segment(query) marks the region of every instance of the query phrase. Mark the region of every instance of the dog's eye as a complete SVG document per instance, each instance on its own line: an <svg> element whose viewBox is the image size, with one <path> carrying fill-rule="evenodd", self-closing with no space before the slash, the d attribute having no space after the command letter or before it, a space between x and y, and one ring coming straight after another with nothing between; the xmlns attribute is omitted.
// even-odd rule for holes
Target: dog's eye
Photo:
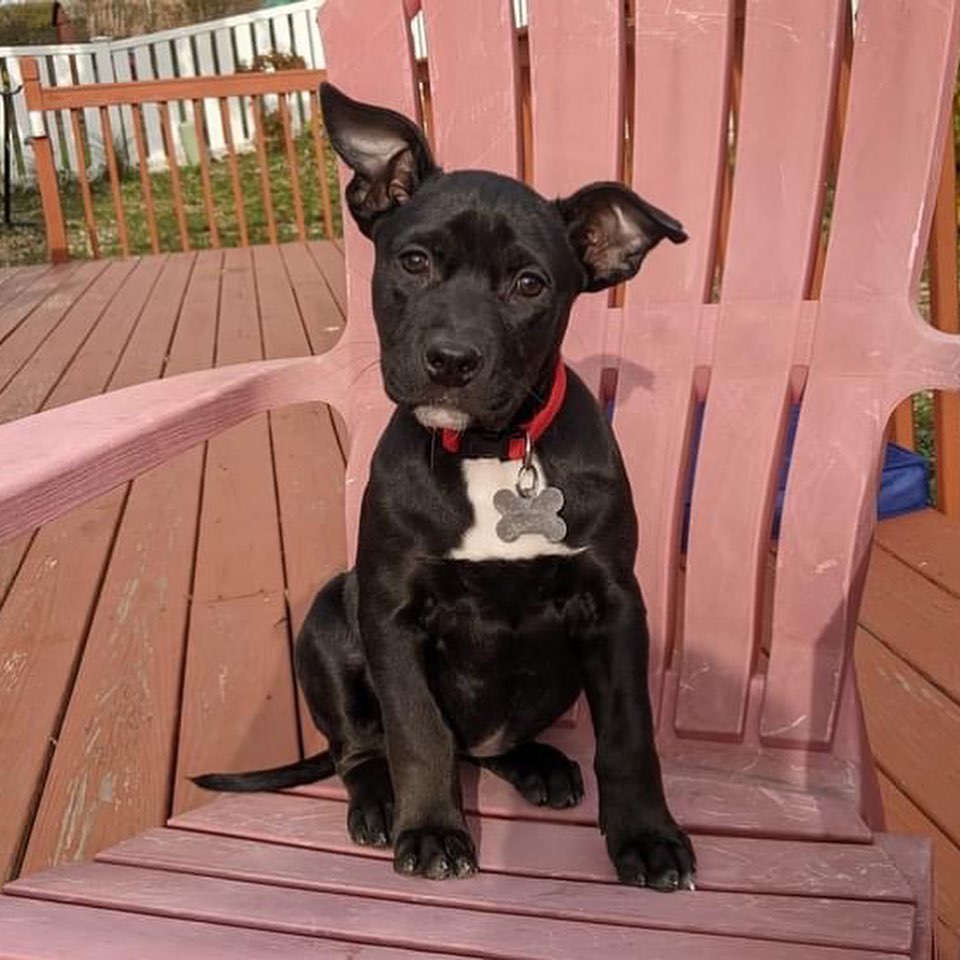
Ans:
<svg viewBox="0 0 960 960"><path fill-rule="evenodd" d="M401 254L399 258L401 265L406 272L415 275L421 275L426 273L430 267L430 260L427 254L419 250L411 250Z"/></svg>
<svg viewBox="0 0 960 960"><path fill-rule="evenodd" d="M521 296L527 298L533 298L538 296L542 292L546 285L545 281L536 274L528 271L520 274L516 279L514 285L514 291Z"/></svg>

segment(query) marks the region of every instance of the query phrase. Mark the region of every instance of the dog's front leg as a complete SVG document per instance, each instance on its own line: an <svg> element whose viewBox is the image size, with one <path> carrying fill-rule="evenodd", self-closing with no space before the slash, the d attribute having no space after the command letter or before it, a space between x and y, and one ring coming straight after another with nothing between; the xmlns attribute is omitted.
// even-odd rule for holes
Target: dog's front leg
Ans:
<svg viewBox="0 0 960 960"><path fill-rule="evenodd" d="M648 635L645 610L638 585L631 576L629 583L609 585L603 620L581 636L579 644L583 678L597 740L595 763L600 799L600 825L620 881L665 890L693 886L695 860L690 841L671 816L664 795L647 684Z"/></svg>
<svg viewBox="0 0 960 960"><path fill-rule="evenodd" d="M425 672L426 633L405 617L403 599L382 582L361 589L361 596L372 600L361 602L360 627L369 666L381 709L391 778L395 796L394 843L394 865L397 872L437 879L468 876L477 870L475 850L463 817L457 749L452 735L431 692Z"/></svg>

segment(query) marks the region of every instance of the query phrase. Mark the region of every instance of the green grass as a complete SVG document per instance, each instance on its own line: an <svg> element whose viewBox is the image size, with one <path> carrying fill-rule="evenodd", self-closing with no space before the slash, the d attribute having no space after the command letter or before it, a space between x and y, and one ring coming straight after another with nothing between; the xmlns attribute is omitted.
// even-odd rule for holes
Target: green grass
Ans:
<svg viewBox="0 0 960 960"><path fill-rule="evenodd" d="M12 196L13 218L17 225L11 228L0 227L0 266L41 262L48 259L39 193L33 188L15 190ZM275 136L267 140L267 163L278 241L298 240L289 168L282 139ZM322 199L312 136L307 132L295 141L301 193L308 238L315 239L325 237L322 210ZM119 180L131 254L149 253L151 249L141 182L137 169L121 169ZM257 154L247 153L237 156L250 243L269 243ZM211 162L211 186L221 246L239 246L240 240L229 164L225 158ZM193 250L211 247L199 165L179 167L190 245ZM75 179L63 179L60 193L72 259L93 256L85 226L80 185ZM181 249L169 172L150 174L161 251ZM90 185L102 256L121 256L110 181L103 175ZM324 174L330 187L334 234L339 236L342 230L334 155L328 146Z"/></svg>

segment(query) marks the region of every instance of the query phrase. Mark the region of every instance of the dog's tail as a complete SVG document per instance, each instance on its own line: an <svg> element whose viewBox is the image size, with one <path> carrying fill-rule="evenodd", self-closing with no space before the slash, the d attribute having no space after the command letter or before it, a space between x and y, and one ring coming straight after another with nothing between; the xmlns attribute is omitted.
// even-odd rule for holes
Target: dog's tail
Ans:
<svg viewBox="0 0 960 960"><path fill-rule="evenodd" d="M335 771L334 761L329 751L325 751L280 767L240 773L211 773L190 778L195 785L208 790L236 792L251 792L283 789L303 785L327 778L333 775Z"/></svg>

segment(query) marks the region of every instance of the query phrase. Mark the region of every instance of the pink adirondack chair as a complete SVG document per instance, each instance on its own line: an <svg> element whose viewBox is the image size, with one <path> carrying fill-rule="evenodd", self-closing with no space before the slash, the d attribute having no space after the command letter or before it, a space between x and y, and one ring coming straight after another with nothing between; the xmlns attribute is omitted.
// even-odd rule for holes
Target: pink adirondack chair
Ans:
<svg viewBox="0 0 960 960"><path fill-rule="evenodd" d="M635 104L631 183L683 220L691 242L656 254L618 307L597 296L579 302L565 356L597 388L617 371L614 422L630 471L642 535L637 567L648 604L653 642L650 680L671 807L693 834L700 863L698 892L663 896L616 885L597 830L595 785L579 808L560 812L528 807L503 782L482 776L465 786L483 872L470 882L441 884L403 879L346 841L341 794L334 783L284 796L225 797L173 822L192 831L155 831L107 851L96 864L61 868L13 883L0 902L0 956L128 957L135 938L137 956L253 956L408 957L414 954L557 958L677 956L811 958L928 956L932 947L930 845L886 834L858 698L851 647L873 526L878 469L887 419L899 400L923 388L960 388L960 341L928 328L913 306L956 67L960 0L859 0L844 138L819 300L807 299L821 228L824 175L848 0L746 0L742 80L731 210L719 302L711 302L736 7L734 0L636 0L634 23L626 22L622 0L528 0L534 185L548 196L619 175L624 103ZM346 226L350 320L342 343L323 357L243 365L147 384L0 427L0 537L28 530L256 412L295 402L325 399L343 413L351 435L346 506L352 536L369 454L389 410L380 390L369 305L370 246ZM509 0L421 0L428 39L434 145L442 164L518 173L520 152L517 48ZM331 80L355 97L418 114L408 23L417 0L329 0L320 14ZM770 588L771 519L788 410L802 404ZM704 400L685 568L681 574L680 537L693 421ZM551 735L589 770L593 747L584 712ZM635 30L636 89L624 91L624 38ZM762 649L764 592L773 590L768 659Z"/></svg>

